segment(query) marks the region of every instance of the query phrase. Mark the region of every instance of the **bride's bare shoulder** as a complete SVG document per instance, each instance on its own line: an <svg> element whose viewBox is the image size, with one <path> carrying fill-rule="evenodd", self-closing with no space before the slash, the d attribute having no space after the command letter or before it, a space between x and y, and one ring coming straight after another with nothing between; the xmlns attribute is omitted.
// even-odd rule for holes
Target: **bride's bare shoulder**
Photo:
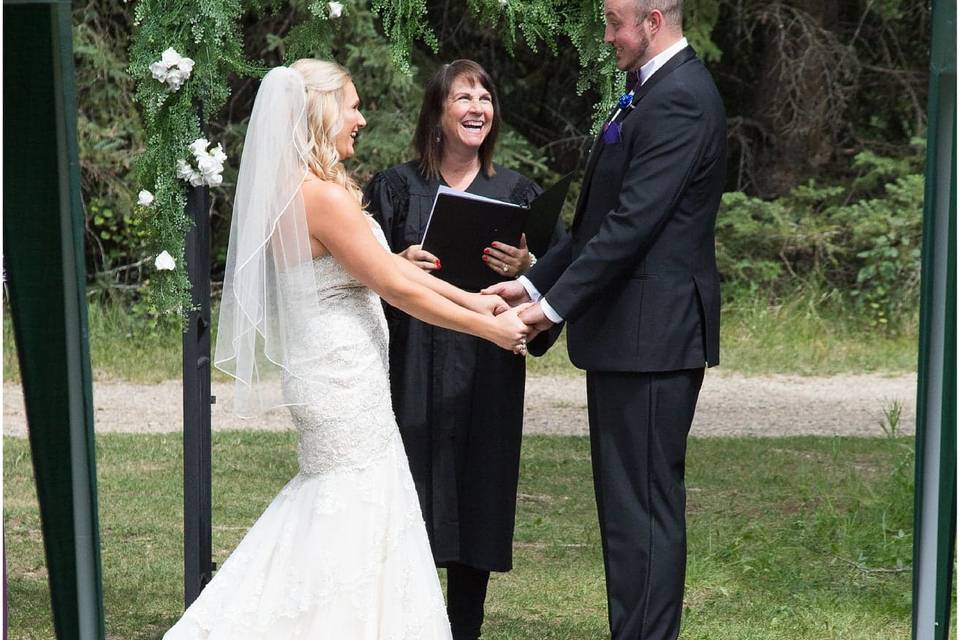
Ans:
<svg viewBox="0 0 960 640"><path fill-rule="evenodd" d="M309 178L303 181L301 189L304 200L304 205L308 213L333 212L347 213L360 210L360 205L352 195L342 186L333 182L316 178Z"/></svg>

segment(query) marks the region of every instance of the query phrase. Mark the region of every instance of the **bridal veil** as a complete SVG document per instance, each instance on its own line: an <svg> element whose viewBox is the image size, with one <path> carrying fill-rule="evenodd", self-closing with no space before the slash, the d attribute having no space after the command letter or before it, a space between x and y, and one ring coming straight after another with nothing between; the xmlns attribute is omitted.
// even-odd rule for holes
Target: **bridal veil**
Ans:
<svg viewBox="0 0 960 640"><path fill-rule="evenodd" d="M293 313L310 315L319 300L301 297L294 301L283 299L291 291L317 291L317 286L301 186L308 172L307 157L310 147L304 80L298 72L286 67L275 67L264 77L255 100L244 143L233 209L214 365L235 378L235 395L232 410L241 417L250 417L286 403L280 385L283 375L309 380L309 368L298 363L292 348Z"/></svg>

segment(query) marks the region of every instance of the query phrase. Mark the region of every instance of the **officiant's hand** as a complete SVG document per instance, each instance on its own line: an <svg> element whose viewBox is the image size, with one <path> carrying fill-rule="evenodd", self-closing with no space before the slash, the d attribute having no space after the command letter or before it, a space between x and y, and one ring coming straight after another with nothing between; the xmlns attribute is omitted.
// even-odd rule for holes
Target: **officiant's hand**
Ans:
<svg viewBox="0 0 960 640"><path fill-rule="evenodd" d="M519 281L509 281L501 282L481 290L480 294L489 295L496 295L503 299L506 303L512 307L531 301L526 290Z"/></svg>
<svg viewBox="0 0 960 640"><path fill-rule="evenodd" d="M431 271L441 269L441 262L435 255L422 249L420 244L415 244L400 252L398 254L413 264L426 271Z"/></svg>
<svg viewBox="0 0 960 640"><path fill-rule="evenodd" d="M527 271L532 265L532 258L527 248L525 234L521 234L519 248L500 242L493 242L490 247L485 248L482 259L490 269L501 275L509 277L515 277Z"/></svg>

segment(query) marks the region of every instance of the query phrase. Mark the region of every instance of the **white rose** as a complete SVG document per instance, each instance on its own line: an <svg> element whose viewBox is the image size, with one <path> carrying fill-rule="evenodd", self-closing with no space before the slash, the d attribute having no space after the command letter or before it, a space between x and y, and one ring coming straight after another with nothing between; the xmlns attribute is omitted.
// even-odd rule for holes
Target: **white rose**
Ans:
<svg viewBox="0 0 960 640"><path fill-rule="evenodd" d="M219 173L204 177L208 186L215 187L219 186L223 182L223 177Z"/></svg>
<svg viewBox="0 0 960 640"><path fill-rule="evenodd" d="M223 164L214 157L210 155L202 155L197 157L197 166L199 171L206 176L217 174L223 171Z"/></svg>
<svg viewBox="0 0 960 640"><path fill-rule="evenodd" d="M141 190L138 195L138 201L139 205L145 207L149 207L153 203L154 199L154 195L150 192L146 190Z"/></svg>
<svg viewBox="0 0 960 640"><path fill-rule="evenodd" d="M186 79L191 75L195 62L191 59L183 56L177 66L184 75Z"/></svg>
<svg viewBox="0 0 960 640"><path fill-rule="evenodd" d="M330 19L337 19L342 15L343 9L343 4L339 2L332 1L328 2L329 14Z"/></svg>
<svg viewBox="0 0 960 640"><path fill-rule="evenodd" d="M194 187L198 187L204 185L204 178L202 174L195 172L189 177L189 184Z"/></svg>
<svg viewBox="0 0 960 640"><path fill-rule="evenodd" d="M190 150L196 158L207 153L207 148L210 144L208 140L204 138L201 138L194 141L189 147Z"/></svg>
<svg viewBox="0 0 960 640"><path fill-rule="evenodd" d="M196 173L192 166L183 159L179 159L177 162L177 178L183 180L190 180L195 173Z"/></svg>
<svg viewBox="0 0 960 640"><path fill-rule="evenodd" d="M167 65L162 62L154 62L149 66L149 70L151 71L153 78L161 82L165 82L169 68Z"/></svg>
<svg viewBox="0 0 960 640"><path fill-rule="evenodd" d="M165 81L171 91L177 91L182 85L187 78L178 68L173 68L165 75Z"/></svg>
<svg viewBox="0 0 960 640"><path fill-rule="evenodd" d="M164 250L155 258L155 269L162 271L170 271L175 270L176 266L175 260L168 252Z"/></svg>
<svg viewBox="0 0 960 640"><path fill-rule="evenodd" d="M167 66L167 68L179 65L182 60L182 58L176 50L171 47L163 52L161 56L161 62Z"/></svg>
<svg viewBox="0 0 960 640"><path fill-rule="evenodd" d="M222 145L218 143L211 152L212 157L222 164L227 160L227 156L223 150Z"/></svg>

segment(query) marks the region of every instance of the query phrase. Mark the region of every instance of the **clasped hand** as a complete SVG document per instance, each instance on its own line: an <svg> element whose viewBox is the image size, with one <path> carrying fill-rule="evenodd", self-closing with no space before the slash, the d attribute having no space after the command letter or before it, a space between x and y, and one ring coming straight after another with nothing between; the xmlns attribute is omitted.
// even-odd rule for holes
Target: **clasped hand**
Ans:
<svg viewBox="0 0 960 640"><path fill-rule="evenodd" d="M541 305L532 303L526 290L519 281L506 281L488 287L479 292L484 296L495 298L511 308L521 308L517 317L528 326L530 330L527 336L527 340L531 340L542 331L549 329L554 324L543 312Z"/></svg>

